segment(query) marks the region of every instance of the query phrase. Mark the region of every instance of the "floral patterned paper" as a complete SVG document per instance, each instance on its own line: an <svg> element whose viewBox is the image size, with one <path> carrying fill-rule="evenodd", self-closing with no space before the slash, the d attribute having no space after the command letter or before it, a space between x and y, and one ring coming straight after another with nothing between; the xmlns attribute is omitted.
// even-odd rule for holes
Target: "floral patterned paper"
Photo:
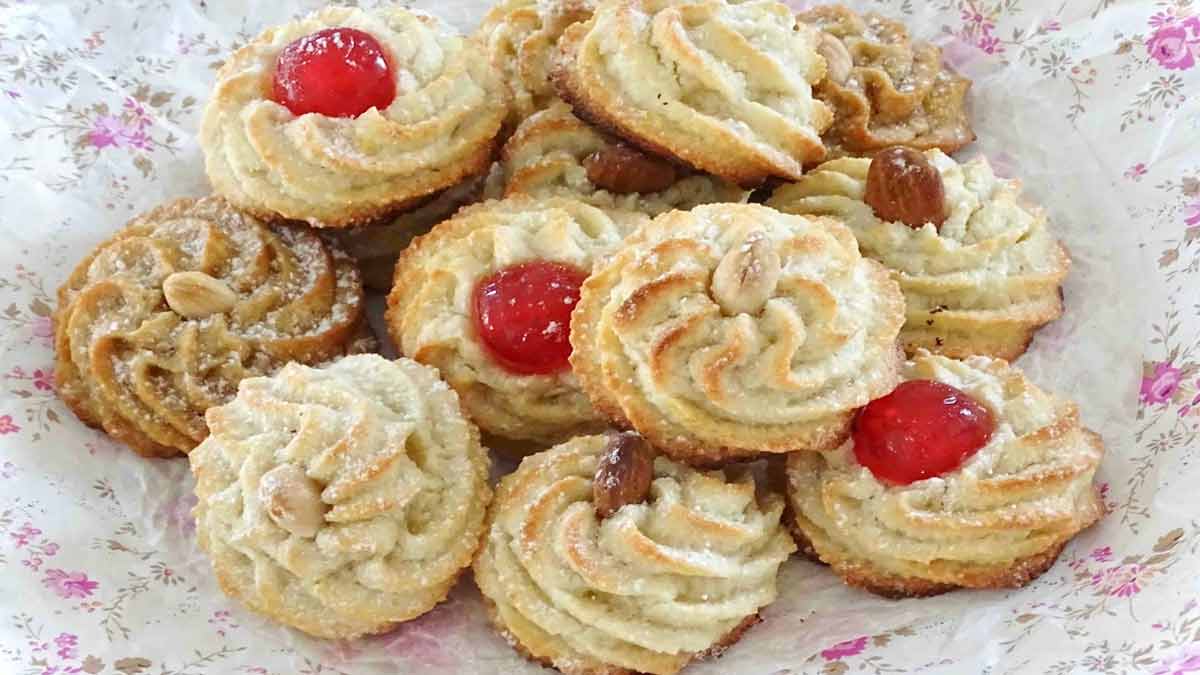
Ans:
<svg viewBox="0 0 1200 675"><path fill-rule="evenodd" d="M861 0L849 4L903 18L917 35L942 45L946 60L976 81L970 97L980 139L962 154L985 153L1002 174L1023 178L1028 199L1043 205L1074 257L1065 318L1042 331L1021 364L1036 382L1078 399L1087 423L1103 434L1110 450L1101 474L1109 516L1070 545L1054 568L1028 588L1007 592L961 592L926 600L892 602L847 589L823 568L797 559L784 566L781 599L764 612L765 620L720 660L693 666L693 673L1039 673L1170 674L1200 672L1200 291L1200 8L1190 0L932 0ZM195 132L214 72L228 54L262 28L316 8L320 3L228 0L0 0L0 271L0 672L27 675L82 673L166 675L366 673L537 673L490 630L469 577L438 609L385 635L349 643L313 640L260 619L223 597L193 540L191 483L186 461L146 461L79 423L54 396L51 317L55 291L77 259L135 214L175 196L203 194L206 188ZM487 8L482 0L417 3L470 30Z"/></svg>

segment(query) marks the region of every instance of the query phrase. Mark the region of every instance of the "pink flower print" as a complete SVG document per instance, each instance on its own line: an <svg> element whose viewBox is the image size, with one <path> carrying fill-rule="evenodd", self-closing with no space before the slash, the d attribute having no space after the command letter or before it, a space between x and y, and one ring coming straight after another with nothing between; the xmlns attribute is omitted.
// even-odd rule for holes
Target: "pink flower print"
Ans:
<svg viewBox="0 0 1200 675"><path fill-rule="evenodd" d="M1140 389L1139 399L1144 403L1154 405L1168 403L1178 388L1182 378L1182 371L1169 362L1154 363L1153 375L1143 377Z"/></svg>
<svg viewBox="0 0 1200 675"><path fill-rule="evenodd" d="M152 124L152 120L142 103L131 97L127 97L123 104L123 112L121 117L107 115L96 118L88 135L88 142L97 150L109 147L129 147L141 150L151 149L153 142L146 131Z"/></svg>
<svg viewBox="0 0 1200 675"><path fill-rule="evenodd" d="M868 636L861 636L854 639L840 642L820 652L821 656L828 661L832 661L860 654L865 650L868 640Z"/></svg>
<svg viewBox="0 0 1200 675"><path fill-rule="evenodd" d="M1043 21L1040 27L1043 32L1056 32L1060 31L1062 27L1059 21L1052 19L1048 19Z"/></svg>
<svg viewBox="0 0 1200 675"><path fill-rule="evenodd" d="M1198 199L1185 206L1184 213L1184 220L1186 225L1190 227L1200 225L1200 199Z"/></svg>
<svg viewBox="0 0 1200 675"><path fill-rule="evenodd" d="M985 53L990 54L1004 53L1004 47L1000 43L1000 39L986 32L980 36L976 44L979 49Z"/></svg>
<svg viewBox="0 0 1200 675"><path fill-rule="evenodd" d="M1197 393L1190 402L1184 405L1179 409L1178 414L1180 417L1184 417L1194 410L1200 410L1200 393ZM1200 390L1200 380L1197 380L1196 385L1197 389Z"/></svg>
<svg viewBox="0 0 1200 675"><path fill-rule="evenodd" d="M240 627L234 620L229 610L216 610L208 621L216 629L216 633L222 637L226 636L228 630L236 629Z"/></svg>
<svg viewBox="0 0 1200 675"><path fill-rule="evenodd" d="M34 388L42 391L52 391L54 388L54 380L53 369L48 368L46 369L35 369L32 378Z"/></svg>
<svg viewBox="0 0 1200 675"><path fill-rule="evenodd" d="M1103 563L1112 559L1113 555L1111 548L1107 546L1105 547L1097 548L1092 551L1089 557L1093 560Z"/></svg>
<svg viewBox="0 0 1200 675"><path fill-rule="evenodd" d="M127 97L123 104L123 109L128 113L132 114L139 127L149 125L149 120L144 105L136 99L132 97Z"/></svg>
<svg viewBox="0 0 1200 675"><path fill-rule="evenodd" d="M1125 178L1136 182L1146 175L1147 171L1145 163L1139 162L1128 168L1124 173Z"/></svg>
<svg viewBox="0 0 1200 675"><path fill-rule="evenodd" d="M1115 566L1094 574L1091 579L1091 585L1097 589L1097 593L1117 597L1130 597L1140 592L1141 588L1139 575L1144 569L1142 565L1132 564Z"/></svg>
<svg viewBox="0 0 1200 675"><path fill-rule="evenodd" d="M84 44L87 50L92 51L97 49L105 43L105 41L102 34L98 31L92 33L90 36L84 39Z"/></svg>
<svg viewBox="0 0 1200 675"><path fill-rule="evenodd" d="M982 24L985 22L985 18L983 14L977 11L971 10L963 10L961 13L961 18L964 23L971 24Z"/></svg>
<svg viewBox="0 0 1200 675"><path fill-rule="evenodd" d="M83 572L73 572L69 573L60 569L48 569L42 581L44 585L52 590L60 597L64 598L89 597L99 585L99 583L88 579L87 575Z"/></svg>
<svg viewBox="0 0 1200 675"><path fill-rule="evenodd" d="M12 90L5 90L4 92L10 99L15 100L21 98L22 96L18 91Z"/></svg>
<svg viewBox="0 0 1200 675"><path fill-rule="evenodd" d="M1200 51L1200 17L1191 17L1182 22L1169 22L1158 27L1146 43L1147 51L1162 67L1172 70L1187 70L1195 65L1197 55Z"/></svg>
<svg viewBox="0 0 1200 675"><path fill-rule="evenodd" d="M1158 12L1151 16L1149 20L1150 27L1156 28L1175 23L1177 18L1171 10L1167 12Z"/></svg>
<svg viewBox="0 0 1200 675"><path fill-rule="evenodd" d="M20 431L21 427L14 423L11 415L0 415L0 435L4 435Z"/></svg>
<svg viewBox="0 0 1200 675"><path fill-rule="evenodd" d="M57 648L57 655L63 659L73 659L77 657L77 651L78 639L76 635L67 633L61 633L53 640Z"/></svg>
<svg viewBox="0 0 1200 675"><path fill-rule="evenodd" d="M1191 642L1181 646L1173 653L1161 659L1156 665L1150 675L1182 675L1187 673L1200 672L1200 642Z"/></svg>
<svg viewBox="0 0 1200 675"><path fill-rule="evenodd" d="M124 140L127 146L141 150L148 150L152 148L152 141L144 129L137 129L130 132L125 136Z"/></svg>
<svg viewBox="0 0 1200 675"><path fill-rule="evenodd" d="M30 540L42 534L41 530L32 526L30 522L26 522L19 529L14 532L9 533L10 537L15 540L15 547L20 548L29 544Z"/></svg>
<svg viewBox="0 0 1200 675"><path fill-rule="evenodd" d="M88 137L90 144L97 149L102 149L108 147L120 147L120 140L124 131L124 125L120 119L114 116L99 116L94 122Z"/></svg>
<svg viewBox="0 0 1200 675"><path fill-rule="evenodd" d="M48 317L36 316L31 323L31 330L33 336L42 342L43 346L48 347L52 347L54 334L52 320Z"/></svg>

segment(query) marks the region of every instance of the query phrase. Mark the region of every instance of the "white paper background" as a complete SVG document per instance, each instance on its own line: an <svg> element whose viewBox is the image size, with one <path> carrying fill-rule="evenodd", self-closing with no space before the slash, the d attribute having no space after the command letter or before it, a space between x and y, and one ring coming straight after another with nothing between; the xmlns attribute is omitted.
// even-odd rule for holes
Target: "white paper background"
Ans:
<svg viewBox="0 0 1200 675"><path fill-rule="evenodd" d="M690 672L1166 673L1200 671L1200 612L1197 606L1197 442L1200 322L1195 280L1200 264L1200 183L1197 163L1200 24L1187 6L1152 1L886 1L849 3L903 18L916 34L945 45L947 58L975 81L971 99L979 141L962 154L985 153L1004 174L1023 178L1029 200L1044 205L1075 260L1066 292L1067 315L1042 333L1021 363L1038 383L1077 398L1087 423L1104 435L1110 451L1102 472L1113 514L1074 542L1052 570L1029 588L1013 592L961 592L927 600L892 602L847 589L819 566L795 559L783 569L781 599L765 611L766 620L720 660L694 666ZM262 28L317 7L319 2L153 1L0 2L0 283L0 673L310 673L537 672L489 630L468 577L444 606L386 636L348 643L316 641L258 619L222 596L193 543L186 461L144 461L75 421L49 389L48 308L74 261L135 214L173 197L203 194L206 186L194 134L216 63ZM416 3L469 31L484 11L484 2Z"/></svg>

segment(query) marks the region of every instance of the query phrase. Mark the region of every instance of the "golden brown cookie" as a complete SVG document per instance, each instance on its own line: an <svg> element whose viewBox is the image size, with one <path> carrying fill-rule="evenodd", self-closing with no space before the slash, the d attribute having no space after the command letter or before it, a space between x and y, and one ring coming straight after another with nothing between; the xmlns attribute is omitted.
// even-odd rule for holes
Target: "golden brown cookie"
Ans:
<svg viewBox="0 0 1200 675"><path fill-rule="evenodd" d="M912 41L904 25L873 12L860 15L843 5L822 5L797 14L799 21L822 30L819 51L827 61L826 77L815 87L815 95L833 110L834 122L823 136L830 158L845 156L868 156L880 149L893 145L903 145L922 150L938 148L949 154L975 140L967 111L966 98L971 82L942 63L941 49L927 42Z"/></svg>
<svg viewBox="0 0 1200 675"><path fill-rule="evenodd" d="M1081 426L1077 406L1035 387L1020 371L997 359L973 356L962 362L922 351L905 366L904 380L929 380L952 385L988 409L996 426L986 444L954 471L903 485L880 479L856 460L853 440L832 451L790 454L787 463L787 492L800 547L831 566L847 583L890 597L918 597L960 588L1010 588L1026 584L1050 567L1067 541L1100 518L1104 510L1093 481L1104 451L1101 437Z"/></svg>
<svg viewBox="0 0 1200 675"><path fill-rule="evenodd" d="M596 407L620 426L633 427L671 456L694 463L712 463L745 456L836 447L845 439L854 410L890 390L897 384L902 355L895 341L903 319L903 296L881 265L861 257L851 232L837 220L790 216L757 204L716 204L661 215L629 237L618 252L605 260L588 280L572 318L573 367Z"/></svg>
<svg viewBox="0 0 1200 675"><path fill-rule="evenodd" d="M597 3L593 0L503 0L490 9L477 31L478 38L485 46L493 64L512 92L512 104L508 124L510 131L527 118L558 100L551 78L559 38L569 25L589 19Z"/></svg>
<svg viewBox="0 0 1200 675"><path fill-rule="evenodd" d="M560 95L571 104L578 116L654 154L671 157L736 184L751 188L770 177L799 178L804 164L822 160L825 151L819 136L832 120L827 106L812 97L812 86L825 75L824 59L817 53L819 32L797 21L786 5L769 0L728 3L723 0L620 0L602 4L589 21L570 26L560 41L561 61L553 74Z"/></svg>
<svg viewBox="0 0 1200 675"><path fill-rule="evenodd" d="M527 657L571 675L673 674L695 659L719 653L757 621L759 610L775 599L778 568L795 548L780 522L784 500L758 486L749 471L731 469L705 472L653 455L638 436L628 434L580 437L525 459L517 471L501 480L489 516L488 534L474 565L475 578L487 602L490 617L505 638Z"/></svg>
<svg viewBox="0 0 1200 675"><path fill-rule="evenodd" d="M399 351L409 357L437 367L462 399L465 411L485 432L510 439L534 441L546 445L580 434L603 429L602 417L593 409L566 360L571 310L578 298L578 285L599 258L615 249L627 233L647 218L632 212L608 212L572 199L518 196L467 207L417 240L402 253L396 267L394 286L388 298L387 324ZM508 346L518 350L527 339L558 352L559 359L540 360L546 349L534 347L534 363L518 362L480 332L480 292L486 282L547 268L566 274L577 288L569 289L550 278L555 287L535 290L555 294L553 304L527 307L519 297L507 297L519 311L515 320L537 323L535 314L545 317L535 332ZM498 292L520 291L521 281L516 289L507 286Z"/></svg>
<svg viewBox="0 0 1200 675"><path fill-rule="evenodd" d="M334 6L262 33L235 53L221 69L203 119L200 141L213 189L233 203L262 217L303 220L320 227L343 227L379 220L488 168L507 109L507 91L478 42L464 38L439 19L394 5L372 11ZM383 108L372 107L355 116L337 117L314 112L298 115L274 99L271 78L281 53L290 44L329 28L360 30L379 42L395 86L395 97Z"/></svg>
<svg viewBox="0 0 1200 675"><path fill-rule="evenodd" d="M188 452L208 434L203 417L208 408L228 402L243 378L269 374L287 362L316 363L364 348L363 290L353 261L305 227L264 224L215 197L174 201L135 219L81 261L59 291L55 317L57 393L84 422L99 428L146 456L169 456Z"/></svg>
<svg viewBox="0 0 1200 675"><path fill-rule="evenodd" d="M436 371L407 359L389 361L376 355L356 355L316 368L291 363L274 376L242 380L236 399L207 413L211 434L189 457L197 480L197 541L210 557L221 589L256 611L315 636L343 639L381 632L432 609L447 593L472 559L480 543L491 490L488 486L489 459L474 427L461 413L456 395L439 379Z"/></svg>
<svg viewBox="0 0 1200 675"><path fill-rule="evenodd" d="M832 216L843 220L854 234L864 255L885 264L902 288L907 304L907 319L900 338L909 355L922 348L955 357L978 354L1013 360L1024 352L1038 329L1063 314L1061 288L1071 264L1064 249L1048 229L1044 210L1022 202L1020 181L998 178L983 157L961 164L935 149L908 159L898 169L888 164L894 153L882 154L872 180L872 159L845 158L824 163L795 183L777 188L767 205L788 213ZM885 194L914 175L917 165L935 190L919 200L904 192L898 196L908 211L923 207L943 221L911 224L892 219L896 216L914 218L902 212L893 213L868 193Z"/></svg>

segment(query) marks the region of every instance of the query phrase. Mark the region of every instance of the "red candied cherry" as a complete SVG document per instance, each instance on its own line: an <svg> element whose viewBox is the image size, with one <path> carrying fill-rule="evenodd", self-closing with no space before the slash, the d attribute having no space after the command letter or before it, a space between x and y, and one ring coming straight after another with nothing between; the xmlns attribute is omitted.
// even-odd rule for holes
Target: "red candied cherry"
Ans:
<svg viewBox="0 0 1200 675"><path fill-rule="evenodd" d="M352 28L328 28L303 37L288 44L277 58L272 99L288 108L295 115L316 113L331 117L355 117L374 107L381 110L390 105L395 96L396 85L388 58L382 45L368 33Z"/></svg>
<svg viewBox="0 0 1200 675"><path fill-rule="evenodd" d="M536 261L509 266L481 280L474 292L473 303L475 328L489 354L505 369L518 374L551 374L566 369L571 351L569 335L571 313L579 299L580 288L588 274L572 266L548 261Z"/></svg>
<svg viewBox="0 0 1200 675"><path fill-rule="evenodd" d="M914 380L901 383L892 393L870 403L860 411L854 422L852 434L856 459L881 480L904 485L954 470L986 444L995 429L991 411L962 391L944 383L928 380Z"/></svg>

